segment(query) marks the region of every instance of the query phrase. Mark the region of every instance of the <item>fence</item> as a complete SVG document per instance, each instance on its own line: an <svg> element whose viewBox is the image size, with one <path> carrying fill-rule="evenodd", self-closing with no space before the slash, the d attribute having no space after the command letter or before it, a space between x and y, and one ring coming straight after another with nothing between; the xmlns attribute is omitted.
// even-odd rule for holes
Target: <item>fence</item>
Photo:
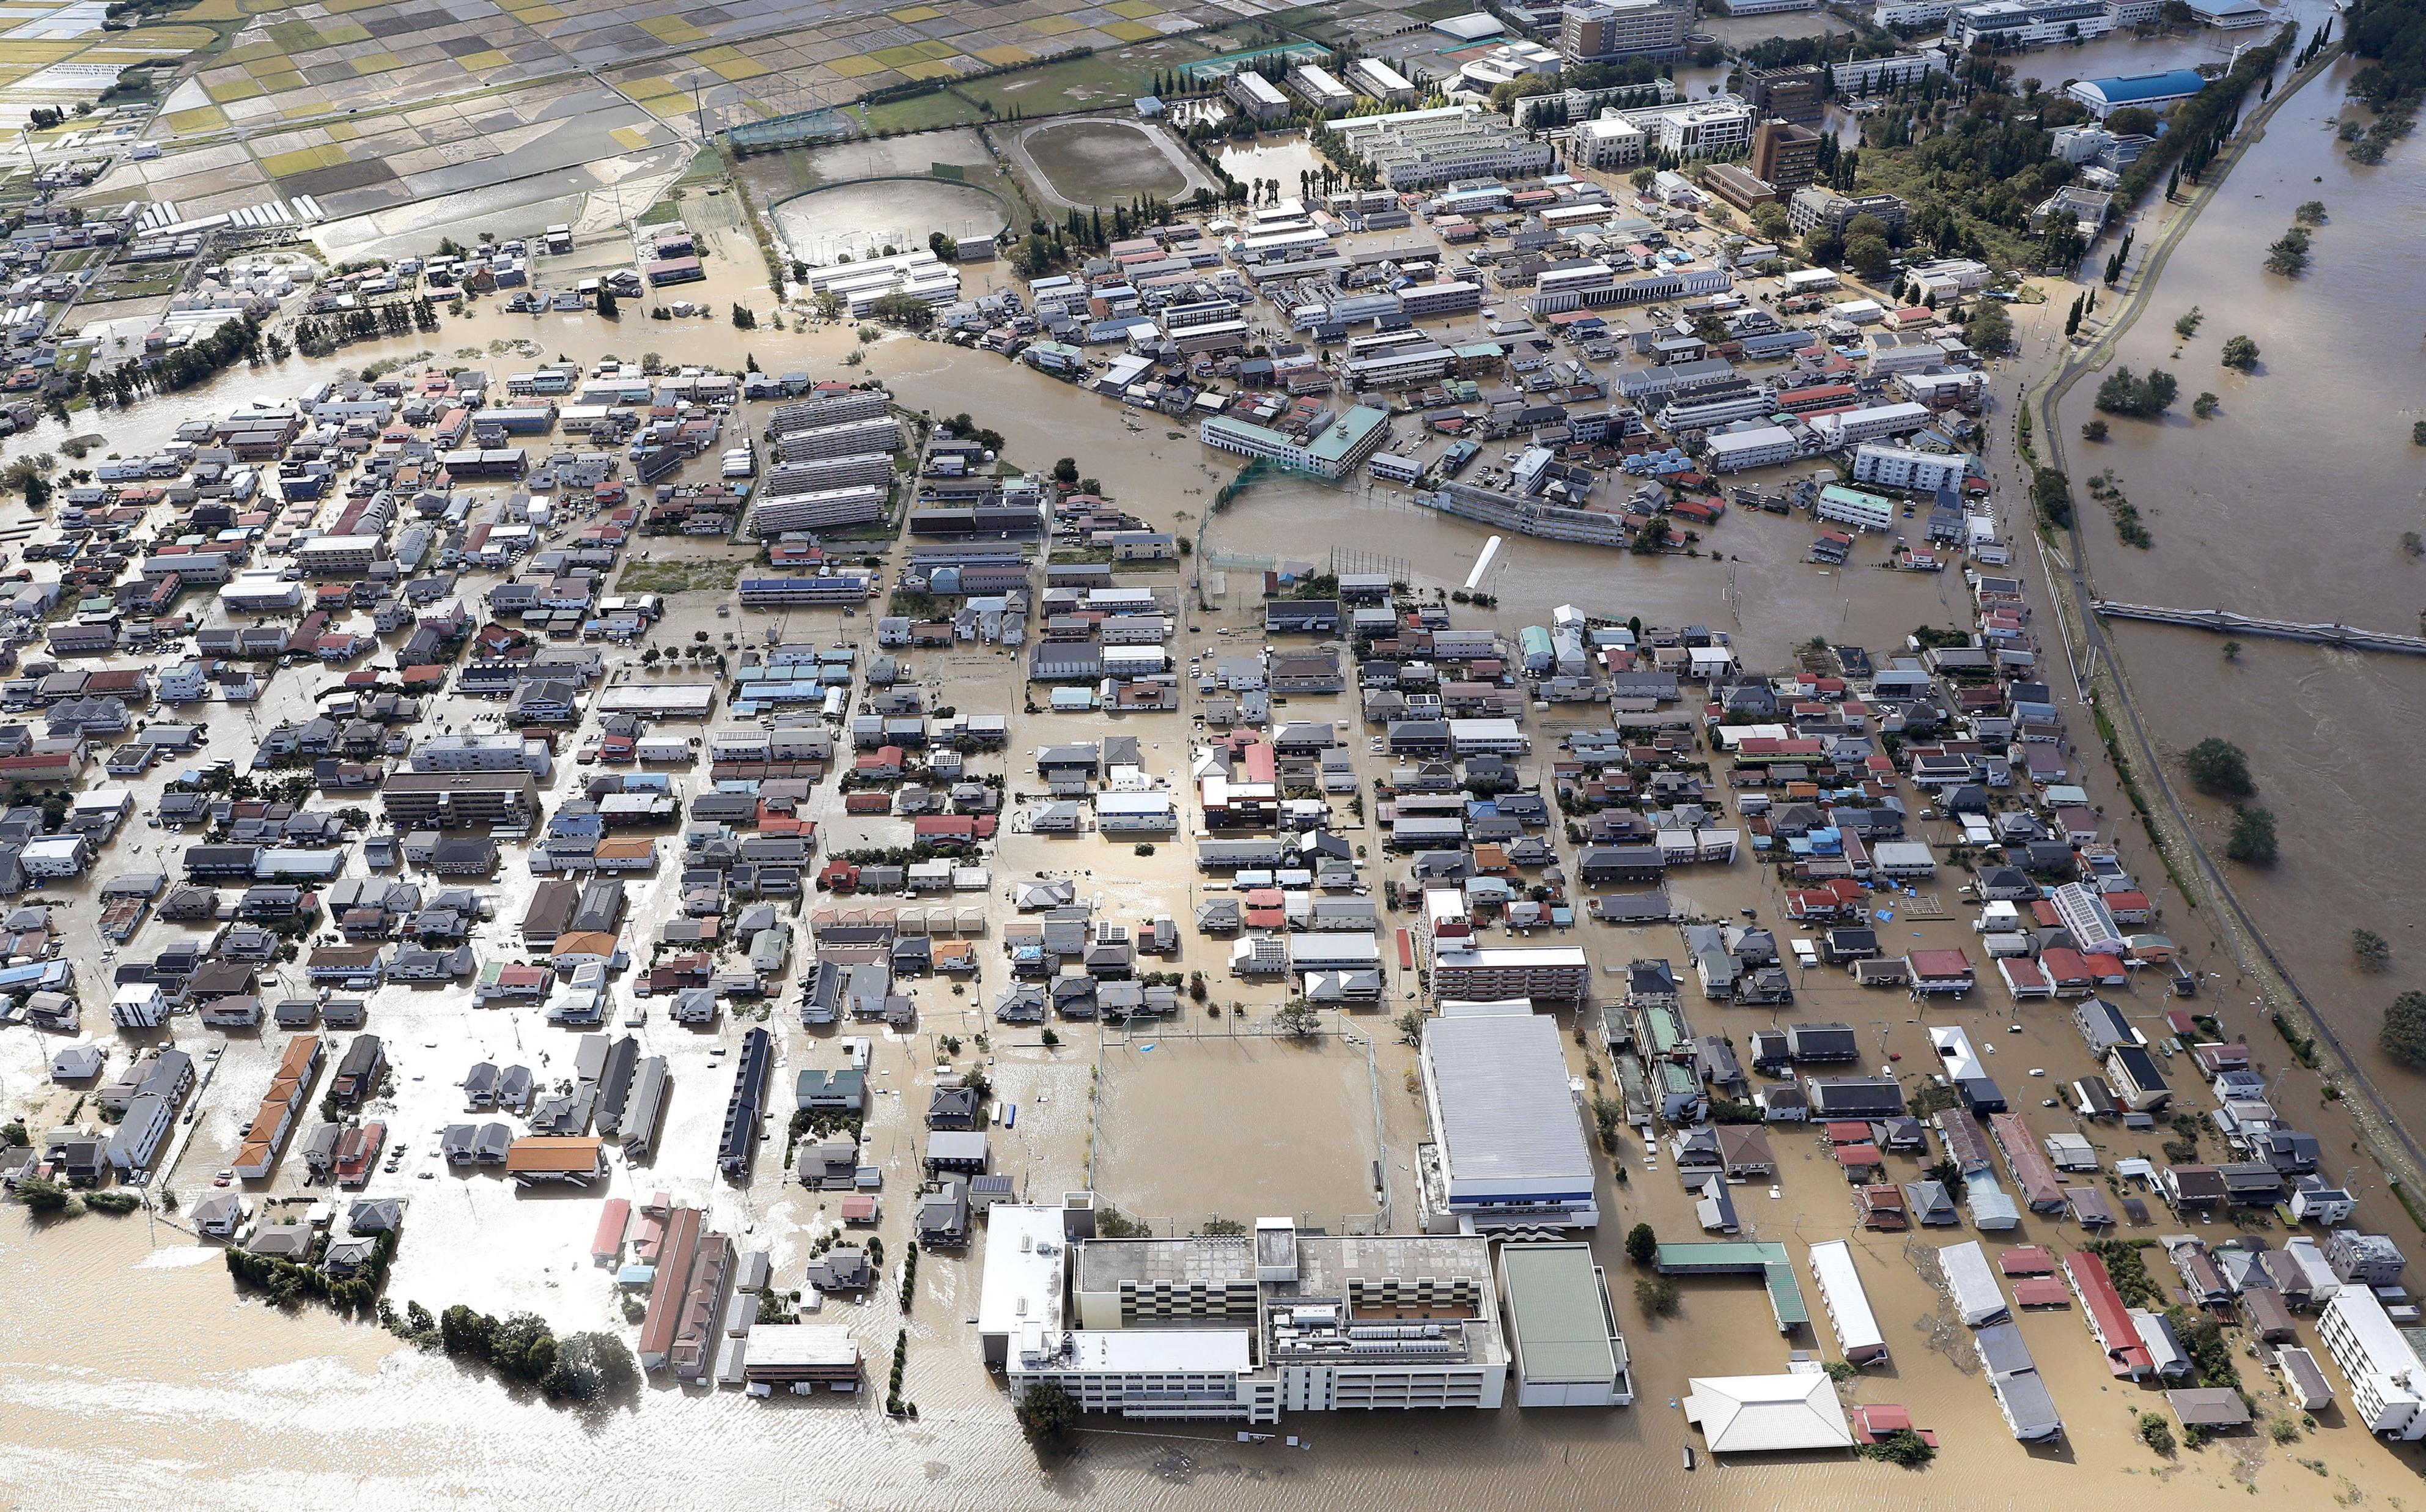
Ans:
<svg viewBox="0 0 2426 1512"><path fill-rule="evenodd" d="M802 112L782 115L761 122L737 124L728 129L728 139L736 155L846 139L856 134L857 128L848 116L833 107L821 107Z"/></svg>

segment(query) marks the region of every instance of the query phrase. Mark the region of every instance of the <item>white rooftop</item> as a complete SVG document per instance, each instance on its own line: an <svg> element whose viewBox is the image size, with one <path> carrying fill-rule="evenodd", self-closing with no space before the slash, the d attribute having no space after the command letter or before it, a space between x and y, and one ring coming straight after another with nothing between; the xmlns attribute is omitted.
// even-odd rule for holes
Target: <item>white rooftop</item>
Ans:
<svg viewBox="0 0 2426 1512"><path fill-rule="evenodd" d="M1853 1439L1831 1378L1825 1373L1816 1373L1691 1379L1683 1406L1688 1420L1703 1427L1707 1448L1712 1454L1774 1452L1852 1446Z"/></svg>

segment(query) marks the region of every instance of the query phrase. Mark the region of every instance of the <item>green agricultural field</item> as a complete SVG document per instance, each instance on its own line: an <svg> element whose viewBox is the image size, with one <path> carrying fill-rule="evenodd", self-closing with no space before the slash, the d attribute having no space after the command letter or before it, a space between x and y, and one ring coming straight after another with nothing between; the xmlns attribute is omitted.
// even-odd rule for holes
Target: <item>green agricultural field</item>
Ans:
<svg viewBox="0 0 2426 1512"><path fill-rule="evenodd" d="M881 132L912 132L972 124L983 119L981 109L949 88L929 93L893 101L849 112L862 118L864 129L870 135Z"/></svg>
<svg viewBox="0 0 2426 1512"><path fill-rule="evenodd" d="M1027 119L1124 105L1150 89L1155 73L1207 57L1228 45L1218 34L1200 33L1182 38L1163 39L958 85L955 92L992 104L998 120L1015 108Z"/></svg>

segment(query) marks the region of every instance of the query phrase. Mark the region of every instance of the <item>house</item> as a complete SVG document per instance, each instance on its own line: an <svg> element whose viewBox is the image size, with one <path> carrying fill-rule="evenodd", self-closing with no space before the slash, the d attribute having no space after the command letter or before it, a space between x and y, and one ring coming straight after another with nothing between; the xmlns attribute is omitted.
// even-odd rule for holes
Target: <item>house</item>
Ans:
<svg viewBox="0 0 2426 1512"><path fill-rule="evenodd" d="M938 1086L931 1093L926 1118L927 1127L932 1130L970 1130L981 1128L983 1121L982 1104L977 1090L964 1086Z"/></svg>
<svg viewBox="0 0 2426 1512"><path fill-rule="evenodd" d="M984 1174L989 1161L989 1143L987 1134L974 1131L938 1130L928 1137L924 1164L930 1173Z"/></svg>
<svg viewBox="0 0 2426 1512"><path fill-rule="evenodd" d="M919 1244L929 1247L956 1247L965 1243L968 1235L970 1209L967 1185L962 1179L946 1178L936 1192L922 1195L914 1215Z"/></svg>

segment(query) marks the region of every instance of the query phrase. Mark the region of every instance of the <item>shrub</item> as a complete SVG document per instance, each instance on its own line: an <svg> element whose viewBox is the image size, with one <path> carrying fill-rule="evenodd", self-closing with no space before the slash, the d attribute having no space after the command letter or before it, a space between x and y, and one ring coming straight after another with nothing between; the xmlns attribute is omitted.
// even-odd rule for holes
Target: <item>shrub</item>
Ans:
<svg viewBox="0 0 2426 1512"><path fill-rule="evenodd" d="M2379 934L2364 928L2357 928L2353 931L2351 938L2353 953L2363 968L2371 971L2381 971L2388 966L2391 952L2388 941Z"/></svg>
<svg viewBox="0 0 2426 1512"><path fill-rule="evenodd" d="M2387 1008L2379 1034L2379 1046L2389 1058L2412 1067L2426 1067L2426 993L2412 989L2401 993Z"/></svg>
<svg viewBox="0 0 2426 1512"><path fill-rule="evenodd" d="M1637 1278L1634 1284L1636 1301L1646 1314L1655 1317L1673 1317L1681 1310L1681 1293L1675 1282L1671 1278L1656 1276L1644 1276Z"/></svg>
<svg viewBox="0 0 2426 1512"><path fill-rule="evenodd" d="M2245 806L2236 811L2226 848L2226 854L2229 859L2256 866L2272 866L2278 858L2278 839L2274 816L2264 807Z"/></svg>
<svg viewBox="0 0 2426 1512"><path fill-rule="evenodd" d="M1906 1468L1916 1468L1932 1461L1936 1451L1916 1431L1907 1428L1895 1430L1860 1448L1858 1452L1862 1457L1884 1462Z"/></svg>
<svg viewBox="0 0 2426 1512"><path fill-rule="evenodd" d="M2137 1429L2138 1437L2155 1452L2161 1455L2170 1456L2175 1453L2175 1443L2170 1426L2162 1415L2155 1412L2144 1412L2139 1415Z"/></svg>
<svg viewBox="0 0 2426 1512"><path fill-rule="evenodd" d="M2224 344L2220 359L2223 366L2245 372L2255 369L2261 352L2255 341L2245 335L2234 335Z"/></svg>
<svg viewBox="0 0 2426 1512"><path fill-rule="evenodd" d="M2093 442L2103 442L2109 438L2110 429L2108 422L2101 418L2094 418L2082 424L2081 432L2083 439Z"/></svg>

